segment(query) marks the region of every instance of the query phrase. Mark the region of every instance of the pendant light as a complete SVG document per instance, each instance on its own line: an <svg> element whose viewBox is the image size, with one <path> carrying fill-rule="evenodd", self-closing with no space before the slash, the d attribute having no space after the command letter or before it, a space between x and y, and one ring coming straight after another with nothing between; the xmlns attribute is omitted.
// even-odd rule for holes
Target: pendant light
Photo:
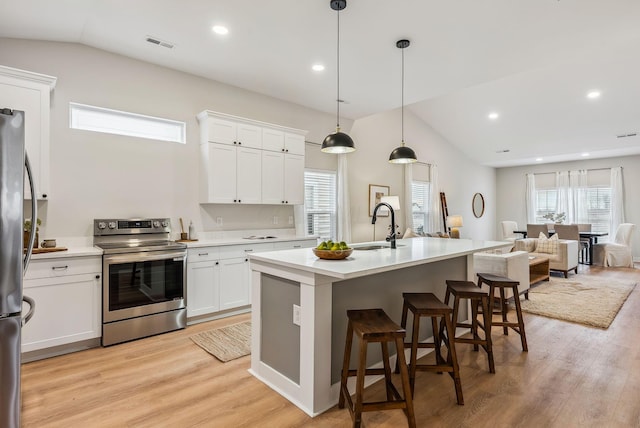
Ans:
<svg viewBox="0 0 640 428"><path fill-rule="evenodd" d="M339 117L339 107L341 100L340 101L339 91L340 53L339 49L340 45L340 26L339 19L340 11L346 8L346 0L330 0L330 6L332 9L337 11L337 96L336 100L337 104L337 119L336 132L328 135L324 140L322 144L321 151L327 153L335 154L348 153L355 151L355 146L351 137L345 133L340 132Z"/></svg>
<svg viewBox="0 0 640 428"><path fill-rule="evenodd" d="M403 39L396 42L396 47L402 50L402 108L401 112L402 122L402 136L401 145L392 151L389 157L389 162L396 164L404 164L417 162L417 158L415 152L409 147L405 146L404 137L404 49L410 45L410 40Z"/></svg>

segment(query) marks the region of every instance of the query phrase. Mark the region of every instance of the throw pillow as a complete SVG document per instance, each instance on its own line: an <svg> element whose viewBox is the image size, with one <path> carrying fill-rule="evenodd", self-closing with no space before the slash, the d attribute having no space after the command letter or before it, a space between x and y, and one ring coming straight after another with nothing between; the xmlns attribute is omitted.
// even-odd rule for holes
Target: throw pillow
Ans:
<svg viewBox="0 0 640 428"><path fill-rule="evenodd" d="M555 233L551 238L547 238L544 233L540 232L537 243L536 248L536 252L541 253L554 254L558 254L558 237Z"/></svg>

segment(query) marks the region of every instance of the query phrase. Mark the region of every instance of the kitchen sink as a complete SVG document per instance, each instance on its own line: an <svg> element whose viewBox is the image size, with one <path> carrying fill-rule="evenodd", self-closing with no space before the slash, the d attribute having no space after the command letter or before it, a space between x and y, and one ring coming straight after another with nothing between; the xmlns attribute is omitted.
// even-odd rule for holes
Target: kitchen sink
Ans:
<svg viewBox="0 0 640 428"><path fill-rule="evenodd" d="M386 245L376 244L374 245L357 246L353 246L351 247L355 250L370 250L387 249L391 249L390 245ZM405 245L397 245L397 247L402 247Z"/></svg>

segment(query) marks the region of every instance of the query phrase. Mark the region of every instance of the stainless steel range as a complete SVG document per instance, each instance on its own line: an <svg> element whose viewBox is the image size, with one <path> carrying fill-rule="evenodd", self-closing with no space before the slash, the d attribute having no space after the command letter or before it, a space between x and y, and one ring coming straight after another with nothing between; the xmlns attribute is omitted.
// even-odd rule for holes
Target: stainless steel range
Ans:
<svg viewBox="0 0 640 428"><path fill-rule="evenodd" d="M103 314L102 345L107 346L186 327L186 245L172 241L170 237L171 229L170 218L151 218L149 219L94 219L94 245L103 249Z"/></svg>

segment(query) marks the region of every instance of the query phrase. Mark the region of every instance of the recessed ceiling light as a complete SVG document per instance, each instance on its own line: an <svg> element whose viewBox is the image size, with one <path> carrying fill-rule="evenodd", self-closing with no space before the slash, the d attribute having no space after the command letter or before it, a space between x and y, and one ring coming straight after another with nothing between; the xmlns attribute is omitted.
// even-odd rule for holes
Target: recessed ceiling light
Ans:
<svg viewBox="0 0 640 428"><path fill-rule="evenodd" d="M535 159L536 162L540 162L543 161L543 158L539 157Z"/></svg>
<svg viewBox="0 0 640 428"><path fill-rule="evenodd" d="M596 90L594 90L587 93L587 98L592 99L596 99L600 97L601 96L601 92Z"/></svg>
<svg viewBox="0 0 640 428"><path fill-rule="evenodd" d="M227 27L219 25L216 25L212 27L212 31L220 35L224 35L228 34L229 31Z"/></svg>
<svg viewBox="0 0 640 428"><path fill-rule="evenodd" d="M312 70L317 71L323 71L325 68L325 66L321 64L315 64L312 66Z"/></svg>
<svg viewBox="0 0 640 428"><path fill-rule="evenodd" d="M582 153L581 156L583 157L587 157L591 154L584 152L586 153Z"/></svg>
<svg viewBox="0 0 640 428"><path fill-rule="evenodd" d="M488 114L488 118L492 120L497 120L495 119L499 118L499 114L496 112L492 112Z"/></svg>

